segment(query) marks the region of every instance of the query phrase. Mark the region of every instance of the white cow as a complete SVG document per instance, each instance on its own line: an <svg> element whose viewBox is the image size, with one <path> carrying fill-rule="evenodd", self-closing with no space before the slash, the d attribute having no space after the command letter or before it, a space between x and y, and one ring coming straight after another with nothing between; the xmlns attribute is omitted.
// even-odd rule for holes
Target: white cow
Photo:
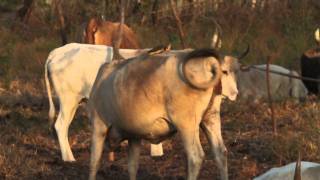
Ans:
<svg viewBox="0 0 320 180"><path fill-rule="evenodd" d="M84 98L88 98L95 79L100 66L106 62L111 62L113 55L113 51L112 47L101 45L95 45L71 43L51 51L45 65L45 81L50 105L49 116L52 126L54 122L55 108L52 99L51 89L49 79L50 79L52 83L59 100L60 110L56 121L55 122L54 126L57 133L62 155L62 159L65 161L76 161L72 153L68 140L68 128L73 118L79 103ZM119 51L124 58L130 58L147 51L147 49L143 50L121 49Z"/></svg>
<svg viewBox="0 0 320 180"><path fill-rule="evenodd" d="M211 50L197 50L187 52L162 54L154 56L141 56L120 64L104 64L100 69L89 99L89 109L93 127L90 169L90 179L95 179L98 170L104 142L111 148L126 138L129 142L128 171L131 179L136 179L141 138L153 142L158 142L172 136L175 132L179 132L187 155L188 170L188 179L196 179L200 169L204 154L199 137L200 126L206 135L209 143L211 152L215 154L217 165L220 171L221 179L228 179L226 151L221 134L220 117L219 113L221 100L224 95L235 101L238 92L234 72L238 67L238 63L232 59L219 62L216 53Z"/></svg>
<svg viewBox="0 0 320 180"><path fill-rule="evenodd" d="M253 179L256 180L293 180L294 178L295 170L296 166L296 162L294 162L287 165L280 167L271 169L265 173ZM320 178L320 164L311 162L302 161L301 164L301 179L304 180L319 180Z"/></svg>
<svg viewBox="0 0 320 180"><path fill-rule="evenodd" d="M267 88L266 73L267 72L252 68L248 69L250 70L244 71L239 71L237 75L238 81L239 97L243 99L248 100L257 101L261 99L267 99L268 95ZM308 92L302 81L298 79L296 79L281 75L272 73L270 72L270 88L273 101L274 100L280 100L292 97L296 99L301 100L305 99L308 93ZM270 71L272 71L283 73L296 76L300 75L295 71L291 71L280 66L276 65L270 64ZM258 69L266 70L266 64L262 65L256 65L255 67L260 68Z"/></svg>

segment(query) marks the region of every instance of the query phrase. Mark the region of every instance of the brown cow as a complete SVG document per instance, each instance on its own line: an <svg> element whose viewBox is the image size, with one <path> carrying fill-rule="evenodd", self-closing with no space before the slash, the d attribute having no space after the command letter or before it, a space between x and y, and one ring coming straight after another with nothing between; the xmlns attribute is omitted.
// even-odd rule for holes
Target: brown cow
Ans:
<svg viewBox="0 0 320 180"><path fill-rule="evenodd" d="M95 44L112 46L113 43L116 39L118 34L119 28L120 23L107 21L103 21L102 19L98 18L91 18L88 23L86 29L84 36L85 43L91 44ZM120 48L129 49L139 49L140 47L138 40L135 34L128 26L124 24L123 27L123 34L122 41L120 45Z"/></svg>

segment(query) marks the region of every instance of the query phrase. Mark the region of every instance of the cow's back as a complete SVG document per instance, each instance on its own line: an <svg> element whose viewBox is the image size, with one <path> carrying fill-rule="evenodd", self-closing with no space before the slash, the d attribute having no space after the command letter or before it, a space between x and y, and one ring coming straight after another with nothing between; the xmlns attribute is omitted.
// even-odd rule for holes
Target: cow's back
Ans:
<svg viewBox="0 0 320 180"><path fill-rule="evenodd" d="M269 74L270 80L270 87L272 98L275 100L281 100L289 98L291 94L291 89L293 86L295 81L296 80L287 76L282 75L270 72ZM292 75L292 72L284 67L272 64L270 64L270 71L272 71L290 75ZM256 66L266 70L266 66L265 64L263 65ZM266 72L264 72L264 76L265 82L266 84ZM267 93L267 86L265 86L266 90Z"/></svg>
<svg viewBox="0 0 320 180"><path fill-rule="evenodd" d="M296 163L290 163L290 164L277 168L273 168L268 171L262 175L258 177L254 178L254 180L267 180L271 179L276 180L293 180L295 171ZM309 170L314 171L311 169L316 168L317 168L318 171L320 167L320 164L311 162L302 161L301 164L301 171L302 179L305 180L318 180L319 176L313 176L317 174L313 172L311 174ZM319 175L320 171L318 174Z"/></svg>
<svg viewBox="0 0 320 180"><path fill-rule="evenodd" d="M266 91L264 90L266 86L265 80L265 76L263 72L253 69L248 70L250 71L243 71L245 72L239 71L237 75L238 77L238 83L239 97L246 100L251 100L253 101L257 99L260 99L266 96Z"/></svg>
<svg viewBox="0 0 320 180"><path fill-rule="evenodd" d="M48 60L48 67L50 74L52 80L57 93L69 93L78 94L79 96L88 97L99 69L102 64L112 59L112 48L105 46L97 46L82 44L72 43L56 49L50 53Z"/></svg>
<svg viewBox="0 0 320 180"><path fill-rule="evenodd" d="M254 100L264 99L268 98L266 73L267 72L251 68L249 71L239 72L238 79L239 96L244 99L254 98L252 99ZM269 74L270 78L270 92L274 100L281 100L290 97L291 94L296 98L302 98L306 96L305 94L306 90L304 86L302 85L302 81L300 80L281 75L270 72ZM290 75L299 75L295 71L291 71L287 69L280 66L271 64L269 68L273 71ZM255 67L259 68L266 71L266 65L256 65Z"/></svg>

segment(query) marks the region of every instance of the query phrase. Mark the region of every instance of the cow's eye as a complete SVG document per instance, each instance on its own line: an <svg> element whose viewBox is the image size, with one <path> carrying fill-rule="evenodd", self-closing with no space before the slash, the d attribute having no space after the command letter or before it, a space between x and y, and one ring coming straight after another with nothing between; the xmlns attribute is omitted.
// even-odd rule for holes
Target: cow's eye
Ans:
<svg viewBox="0 0 320 180"><path fill-rule="evenodd" d="M224 71L221 72L225 75L228 75L228 72L224 70Z"/></svg>

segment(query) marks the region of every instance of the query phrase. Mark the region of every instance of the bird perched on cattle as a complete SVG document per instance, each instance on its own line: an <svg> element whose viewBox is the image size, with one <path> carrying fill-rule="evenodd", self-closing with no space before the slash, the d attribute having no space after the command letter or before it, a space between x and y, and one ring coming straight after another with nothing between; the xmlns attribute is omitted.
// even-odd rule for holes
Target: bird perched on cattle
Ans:
<svg viewBox="0 0 320 180"><path fill-rule="evenodd" d="M164 45L157 46L148 51L148 55L153 55L158 54L168 51L172 50L171 49L171 44L166 45L168 46L162 46Z"/></svg>
<svg viewBox="0 0 320 180"><path fill-rule="evenodd" d="M310 49L304 52L300 59L301 76L306 77L320 80L320 32L319 27L315 32L315 39L317 42L318 46L315 48ZM315 82L307 80L303 80L303 82L311 94L320 95L320 82Z"/></svg>
<svg viewBox="0 0 320 180"><path fill-rule="evenodd" d="M290 75L299 76L299 74L295 71L289 70L283 67L274 64L270 64L269 68L271 72L269 74L270 78L270 92L273 100L282 100L290 98L293 98L297 100L303 100L306 98L308 91L300 79L297 79L273 73L272 72L277 72ZM254 68L250 68L244 71L238 71L237 75L238 79L239 98L242 99L257 102L260 100L266 100L268 97L267 87L266 80L266 65L264 64L262 65L254 65Z"/></svg>
<svg viewBox="0 0 320 180"><path fill-rule="evenodd" d="M204 155L199 136L199 128L203 129L210 144L211 152L215 154L218 167L220 171L221 179L228 180L226 151L221 134L220 118L215 119L209 118L201 118L210 108L221 104L214 97L222 97L220 93L235 100L237 93L234 71L238 66L237 61L227 61L219 62L217 54L212 50L191 50L184 52L170 52L147 56L142 55L116 65L110 64L104 64L100 69L88 101L91 121L93 126L90 169L90 179L95 179L98 168L104 141L111 147L126 138L129 142L129 162L128 167L130 179L136 179L141 138L156 143L171 136L178 131L186 151L188 162L187 175L189 180L195 180L198 175ZM219 114L219 109L212 109L211 115ZM219 83L222 87L222 91L216 90Z"/></svg>
<svg viewBox="0 0 320 180"><path fill-rule="evenodd" d="M86 29L84 33L84 37L85 43L92 44L103 45L112 46L114 41L116 41L118 34L120 23L115 22L105 21L100 18L94 18L90 19L86 27ZM125 49L139 49L140 47L138 39L136 35L132 29L127 26L128 25L123 24L123 32L121 44L120 43L120 48Z"/></svg>

